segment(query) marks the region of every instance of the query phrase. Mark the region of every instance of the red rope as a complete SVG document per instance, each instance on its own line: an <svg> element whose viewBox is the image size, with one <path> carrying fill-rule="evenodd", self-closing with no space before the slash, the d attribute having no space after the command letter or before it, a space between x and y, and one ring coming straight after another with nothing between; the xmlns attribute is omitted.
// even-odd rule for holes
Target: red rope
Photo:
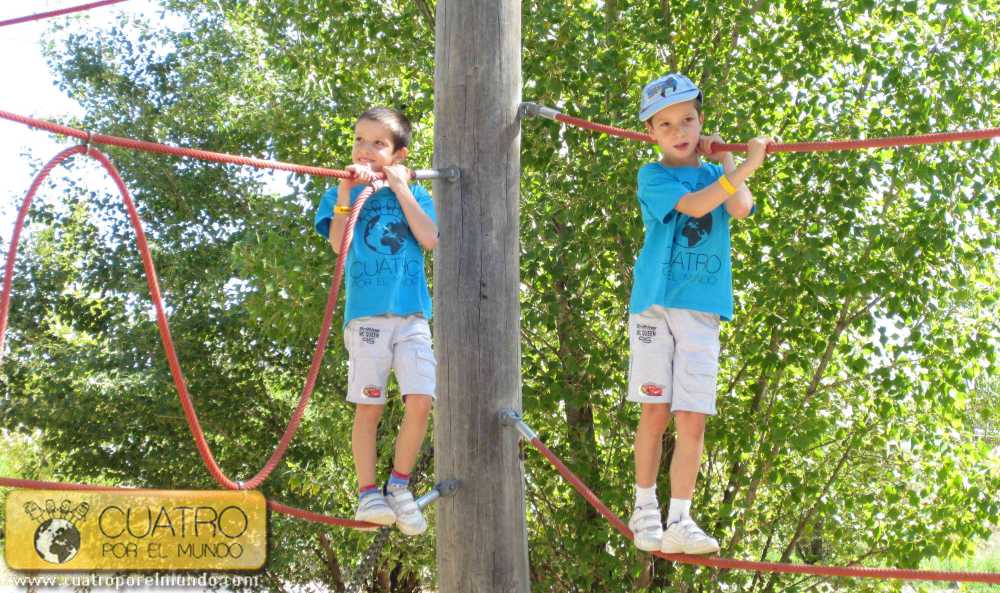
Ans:
<svg viewBox="0 0 1000 593"><path fill-rule="evenodd" d="M85 142L96 144L116 146L135 150L197 159L207 161L248 166L256 168L287 171L302 174L347 179L351 179L355 176L349 171L259 159L224 153L174 146L127 138L98 134L92 134L86 131L35 118L20 115L0 110L0 118L65 136L73 137ZM375 175L380 179L385 179L385 173L380 172Z"/></svg>
<svg viewBox="0 0 1000 593"><path fill-rule="evenodd" d="M366 522L329 516L298 508L289 506L274 500L268 499L267 504L270 509L283 514L303 519L312 522L318 522L333 526L337 526L360 529L380 528L384 526Z"/></svg>
<svg viewBox="0 0 1000 593"><path fill-rule="evenodd" d="M136 491L144 489L105 486L77 483L67 483L20 479L0 477L0 487L28 489L70 491ZM335 526L364 529L381 526L366 522L329 516L289 506L271 499L267 499L267 506L272 510L286 515Z"/></svg>
<svg viewBox="0 0 1000 593"><path fill-rule="evenodd" d="M128 0L102 0L76 6L41 13L0 21L0 27L18 24L26 22L35 21L63 15L83 11L127 1Z"/></svg>
<svg viewBox="0 0 1000 593"><path fill-rule="evenodd" d="M715 557L652 552L657 556L674 562L728 569L736 569L767 572L808 574L822 576L856 577L913 580L931 580L1000 583L1000 573L953 572L945 571L929 571L910 569L863 567L854 566L840 567L747 561ZM585 499L618 531L629 540L633 540L633 534L624 522L618 517L550 450L536 437L529 441Z"/></svg>
<svg viewBox="0 0 1000 593"><path fill-rule="evenodd" d="M135 490L132 488L94 485L88 484L55 482L21 479L5 477L0 477L0 487L26 489L52 490L69 491L105 491L128 490Z"/></svg>
<svg viewBox="0 0 1000 593"><path fill-rule="evenodd" d="M555 116L556 120L573 126L614 136L650 143L654 142L651 136L644 133L608 125L590 122L583 119L565 115L560 113Z"/></svg>
<svg viewBox="0 0 1000 593"><path fill-rule="evenodd" d="M217 464L206 440L189 393L172 340L153 262L139 216L128 191L118 171L102 152L82 146L75 146L62 151L43 167L29 189L18 215L7 256L0 308L0 359L1 363L9 309L13 272L19 240L32 199L42 183L56 166L74 154L84 153L98 160L113 179L121 194L136 234L137 244L142 260L150 293L156 312L157 323L170 368L188 424L198 451L212 476L222 487L229 489L254 489L277 467L284 455L299 425L311 397L329 338L347 251L351 243L356 216L367 199L377 188L373 185L368 187L359 195L347 224L334 276L328 294L322 328L315 349L308 376L297 406L276 448L261 470L245 483L233 481L224 474Z"/></svg>
<svg viewBox="0 0 1000 593"><path fill-rule="evenodd" d="M935 133L912 136L903 136L858 140L845 140L795 143L775 143L769 146L767 152L823 152L872 148L879 148L978 140L1000 137L1000 128L990 128L979 130ZM584 120L559 113L554 117L557 121L578 127L618 137L650 143L656 143L648 134ZM712 145L712 152L734 151L743 152L747 151L747 144L741 143L735 144L721 143Z"/></svg>

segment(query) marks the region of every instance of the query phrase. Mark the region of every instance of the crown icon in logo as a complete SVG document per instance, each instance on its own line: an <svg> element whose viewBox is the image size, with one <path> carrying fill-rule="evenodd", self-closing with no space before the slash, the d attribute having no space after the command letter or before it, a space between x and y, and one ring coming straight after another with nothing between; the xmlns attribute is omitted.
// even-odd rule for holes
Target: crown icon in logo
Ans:
<svg viewBox="0 0 1000 593"><path fill-rule="evenodd" d="M85 519L91 506L85 501L74 507L70 500L64 499L57 508L55 500L46 499L44 509L33 501L24 504L24 511L31 519L39 523L34 538L36 552L44 560L53 564L61 564L72 560L77 554L80 548L81 538L77 525Z"/></svg>

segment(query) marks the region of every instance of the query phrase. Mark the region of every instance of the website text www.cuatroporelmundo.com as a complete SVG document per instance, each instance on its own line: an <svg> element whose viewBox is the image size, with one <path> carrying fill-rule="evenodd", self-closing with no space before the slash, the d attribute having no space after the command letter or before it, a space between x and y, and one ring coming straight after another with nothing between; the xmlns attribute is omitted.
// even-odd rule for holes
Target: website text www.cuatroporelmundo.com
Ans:
<svg viewBox="0 0 1000 593"><path fill-rule="evenodd" d="M0 575L0 588L11 587L29 589L52 588L100 588L122 590L133 588L169 588L228 589L256 588L260 586L262 575L240 575L201 573L167 574L156 573L152 574L103 574L99 573L69 574L29 574L5 573Z"/></svg>

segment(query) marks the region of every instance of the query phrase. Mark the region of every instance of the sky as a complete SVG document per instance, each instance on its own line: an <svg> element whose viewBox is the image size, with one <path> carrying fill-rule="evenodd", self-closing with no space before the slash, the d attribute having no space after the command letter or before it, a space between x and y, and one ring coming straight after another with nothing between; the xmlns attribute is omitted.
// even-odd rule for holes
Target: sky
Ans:
<svg viewBox="0 0 1000 593"><path fill-rule="evenodd" d="M0 110L45 119L84 115L80 106L61 92L54 84L55 78L42 54L40 43L42 36L56 20L74 22L87 27L111 26L121 14L155 13L157 4L150 0L131 0L126 2L74 14L0 28L0 54L8 58L0 61ZM58 137L5 120L0 120L0 228L1 252L6 253L18 209L31 182L38 162L48 160L59 151L74 144L71 139ZM49 11L86 3L81 0L6 0L0 3L0 20ZM94 160L86 166L79 169L96 190L115 191ZM57 199L57 188L45 188L39 194L39 199Z"/></svg>
<svg viewBox="0 0 1000 593"><path fill-rule="evenodd" d="M0 55L17 57L0 61L0 110L47 120L54 120L83 115L83 110L76 102L63 94L55 84L56 77L51 71L43 56L40 42L54 24L74 23L74 28L100 29L112 27L122 15L144 16L152 20L160 20L162 9L157 0L129 0L125 2L58 17L0 28ZM24 125L0 119L0 254L5 256L19 208L37 170L61 150L77 143L75 139L54 136L46 132L31 129ZM0 0L0 20L40 13L84 4L88 0ZM76 157L74 170L84 177L86 186L93 191L117 195L116 188L96 160ZM288 195L295 192L286 174L269 174L261 178L266 188L278 195ZM58 182L41 188L35 200L58 200ZM183 20L171 21L171 26L183 26ZM252 155L266 158L270 155Z"/></svg>
<svg viewBox="0 0 1000 593"><path fill-rule="evenodd" d="M0 28L0 54L6 57L0 61L0 110L45 119L84 115L79 105L64 95L54 84L55 79L42 54L39 42L52 23L48 21L37 21ZM75 140L57 137L5 120L0 120L0 253L5 257L18 209L41 161L47 161L61 150L74 144ZM152 0L131 0L123 3L56 18L76 21L87 27L111 26L121 14L155 13L157 6ZM0 20L38 13L81 4L85 0L3 0L0 4ZM74 169L85 176L89 186L98 191L116 192L115 187L96 162L86 158L87 165ZM0 560L0 590L8 590L18 583ZM131 590L139 593L169 590L175 593L201 590L189 588L165 588L141 585ZM58 182L52 186L42 189L36 199L58 200ZM97 581L91 582L94 593L110 593L118 589ZM37 582L41 591L71 591L70 586L47 586ZM67 578L89 578L90 575L74 574Z"/></svg>
<svg viewBox="0 0 1000 593"><path fill-rule="evenodd" d="M0 77L0 110L43 119L50 119L84 115L79 105L64 95L54 84L55 79L42 55L40 41L53 22L43 20L0 28ZM18 209L33 178L37 163L48 160L61 150L74 144L74 140L56 137L7 120L0 120L0 254L5 256ZM97 8L91 11L58 17L52 20L74 21L88 27L111 26L121 14L156 13L156 3L150 0L132 0L120 4ZM0 20L18 17L83 4L86 0L3 0L0 4ZM114 192L115 188L96 161L86 159L90 163L78 169L94 190ZM16 583L0 561L0 590L6 590ZM58 200L58 184L41 190L37 199ZM94 581L94 593L108 593L117 590ZM42 586L38 589L45 591L68 591L73 589L65 586ZM135 593L163 591L160 587L139 586ZM198 589L174 588L169 590L179 593Z"/></svg>

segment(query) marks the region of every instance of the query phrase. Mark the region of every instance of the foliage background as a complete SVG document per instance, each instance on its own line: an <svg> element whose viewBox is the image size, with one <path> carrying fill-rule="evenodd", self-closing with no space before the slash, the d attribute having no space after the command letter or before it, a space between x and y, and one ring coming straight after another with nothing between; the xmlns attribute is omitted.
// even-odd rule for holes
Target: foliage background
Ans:
<svg viewBox="0 0 1000 593"><path fill-rule="evenodd" d="M759 212L732 227L737 317L724 327L719 416L709 423L707 454L694 506L699 522L720 538L724 555L808 563L916 566L928 558L969 554L1000 512L1000 475L987 438L972 438L975 427L996 426L997 277L998 143L983 142L895 150L774 156L751 182ZM788 141L897 135L995 126L1000 105L997 0L792 2L523 1L524 97L588 119L634 127L638 89L665 69L686 72L706 91L707 128L735 141L766 133ZM391 104L409 113L418 129L410 165L427 166L432 150L434 6L429 0L166 0L163 10L184 20L184 27L127 19L104 31L55 26L49 34L51 64L61 89L84 106L87 116L72 124L108 133L296 162L341 166L348 162L353 118L371 103ZM17 268L0 407L2 425L33 453L10 469L22 475L161 487L214 487L192 446L150 312L144 277L118 197L76 185L71 167L35 205ZM266 173L109 149L137 200L150 239L186 377L216 457L230 476L249 476L265 461L298 396L318 330L333 259L310 220L327 180L289 177L281 194ZM633 406L624 405L627 301L642 230L634 199L634 175L640 164L657 158L653 148L527 119L522 140L522 310L524 397L527 422L622 516L631 511ZM665 587L686 591L894 591L900 583L832 581L675 567L639 554L608 528L533 452L525 451L533 589L541 591L621 591ZM263 486L264 494L314 510L348 516L355 496L348 440L352 411L342 400L346 353L334 338L311 406L286 461ZM278 591L302 584L338 590L371 537L274 517L268 587ZM369 587L373 592L434 589L433 537L414 540L394 538ZM385 466L400 410L391 405L380 445ZM417 490L432 485L432 465L424 463ZM665 471L658 491L669 492Z"/></svg>

